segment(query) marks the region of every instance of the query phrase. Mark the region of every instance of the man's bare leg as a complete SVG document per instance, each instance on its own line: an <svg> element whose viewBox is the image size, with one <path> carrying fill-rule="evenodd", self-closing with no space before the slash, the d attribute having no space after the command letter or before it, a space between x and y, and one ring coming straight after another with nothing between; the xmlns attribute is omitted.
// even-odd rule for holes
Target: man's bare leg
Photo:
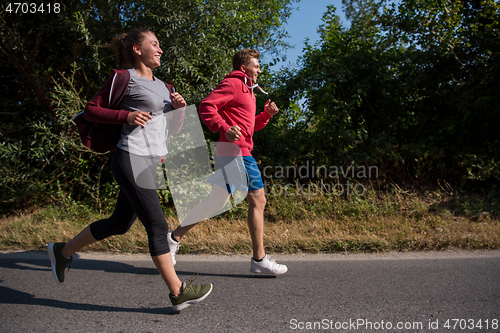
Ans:
<svg viewBox="0 0 500 333"><path fill-rule="evenodd" d="M264 230L264 211L266 203L265 190L263 189L252 191L249 192L246 198L249 204L248 217L248 224L252 240L253 256L251 263L251 271L255 273L279 275L287 272L287 268L285 265L279 264L265 252L263 240Z"/></svg>
<svg viewBox="0 0 500 333"><path fill-rule="evenodd" d="M246 198L248 202L249 206L248 211L248 224L252 242L253 254L253 258L258 260L263 258L265 255L263 240L264 230L264 211L266 203L265 191L262 189L258 189L260 190L251 191L248 193Z"/></svg>

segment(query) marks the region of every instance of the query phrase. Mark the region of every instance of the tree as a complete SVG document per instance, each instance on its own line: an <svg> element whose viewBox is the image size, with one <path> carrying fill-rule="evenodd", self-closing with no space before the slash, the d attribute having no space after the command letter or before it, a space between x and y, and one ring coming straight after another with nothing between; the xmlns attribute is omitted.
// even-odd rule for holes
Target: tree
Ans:
<svg viewBox="0 0 500 333"><path fill-rule="evenodd" d="M78 1L62 0L59 12L15 14L3 10L0 14L0 65L2 69L2 88L0 134L0 205L3 212L14 208L69 197L76 200L100 202L102 198L111 198L116 191L108 167L108 157L96 154L82 148L70 118L83 109L86 102L98 89L116 66L112 51L106 46L115 34L137 27L147 27L157 34L164 50L163 65L154 74L175 85L189 103L197 103L230 71L232 54L241 47L255 47L267 57L278 57L287 45L283 40L287 33L280 27L290 15L293 0L249 0L233 2L188 0L170 1L146 0L142 1L86 0Z"/></svg>
<svg viewBox="0 0 500 333"><path fill-rule="evenodd" d="M344 5L351 27L344 28L335 14L335 8L330 6L324 16L320 27L321 39L316 45L307 47L298 71L284 80L286 84L276 88L276 94L292 99L305 94L308 102L300 126L307 129L290 144L302 150L296 154L303 160L315 159L317 164L335 165L352 163L378 166L383 176L395 179L423 179L434 182L443 180L462 185L471 180L500 181L498 137L495 127L500 121L498 109L498 69L500 15L500 5L494 1L465 1L409 0L396 3L388 1L345 0Z"/></svg>

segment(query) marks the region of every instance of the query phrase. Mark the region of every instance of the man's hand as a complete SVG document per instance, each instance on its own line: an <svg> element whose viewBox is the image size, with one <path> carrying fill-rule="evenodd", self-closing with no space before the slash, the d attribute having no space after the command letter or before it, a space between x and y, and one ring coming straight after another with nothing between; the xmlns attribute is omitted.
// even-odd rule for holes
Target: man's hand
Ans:
<svg viewBox="0 0 500 333"><path fill-rule="evenodd" d="M276 102L271 102L270 98L266 103L264 107L264 111L268 113L268 115L272 117L279 112L279 110L275 103Z"/></svg>
<svg viewBox="0 0 500 333"><path fill-rule="evenodd" d="M187 104L184 99L179 93L176 92L171 94L171 99L172 105L174 108L175 109L181 108L186 106Z"/></svg>
<svg viewBox="0 0 500 333"><path fill-rule="evenodd" d="M148 122L148 121L152 119L152 117L148 112L138 111L133 111L135 112L130 112L127 116L127 120L128 124L133 125L139 125L143 127L145 127Z"/></svg>
<svg viewBox="0 0 500 333"><path fill-rule="evenodd" d="M241 136L242 135L240 130L241 130L239 126L237 125L233 125L235 126L230 127L226 133L225 134L225 135L229 142L234 142L238 140Z"/></svg>

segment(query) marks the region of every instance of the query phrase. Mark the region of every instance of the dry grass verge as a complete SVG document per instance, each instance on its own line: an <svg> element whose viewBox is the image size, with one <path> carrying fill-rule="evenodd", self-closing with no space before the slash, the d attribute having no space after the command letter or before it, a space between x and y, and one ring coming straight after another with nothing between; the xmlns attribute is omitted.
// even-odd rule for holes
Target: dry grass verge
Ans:
<svg viewBox="0 0 500 333"><path fill-rule="evenodd" d="M427 191L406 191L394 186L392 190L384 192L369 190L361 196L337 196L333 194L299 195L269 195L266 211L265 240L266 250L271 253L365 252L427 250L435 250L455 248L466 249L500 249L499 199L496 193L480 195L464 195L441 190ZM103 217L80 206L62 208L53 207L0 219L0 250L29 250L44 249L49 241L67 241L91 222ZM192 230L183 238L179 253L251 254L251 246L246 219L246 203L242 203L238 208L215 218L205 221ZM84 249L91 251L107 251L131 253L147 252L147 237L140 222L136 222L127 235L115 236ZM167 219L171 227L175 227L179 222L167 213Z"/></svg>

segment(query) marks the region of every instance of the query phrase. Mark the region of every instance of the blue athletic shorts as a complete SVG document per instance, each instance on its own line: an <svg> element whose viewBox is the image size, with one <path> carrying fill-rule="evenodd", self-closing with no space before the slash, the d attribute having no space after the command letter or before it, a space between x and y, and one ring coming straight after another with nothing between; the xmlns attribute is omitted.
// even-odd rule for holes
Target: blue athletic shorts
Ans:
<svg viewBox="0 0 500 333"><path fill-rule="evenodd" d="M264 187L260 171L255 160L252 156L236 156L232 157L217 157L216 172L208 178L208 182L219 185L223 188L224 184L231 195L235 190L240 191L253 191L258 190Z"/></svg>
<svg viewBox="0 0 500 333"><path fill-rule="evenodd" d="M258 190L264 187L264 186L260 171L257 164L255 159L251 156L244 156L243 159L245 167L247 174L249 187L248 185L248 191L253 191Z"/></svg>

